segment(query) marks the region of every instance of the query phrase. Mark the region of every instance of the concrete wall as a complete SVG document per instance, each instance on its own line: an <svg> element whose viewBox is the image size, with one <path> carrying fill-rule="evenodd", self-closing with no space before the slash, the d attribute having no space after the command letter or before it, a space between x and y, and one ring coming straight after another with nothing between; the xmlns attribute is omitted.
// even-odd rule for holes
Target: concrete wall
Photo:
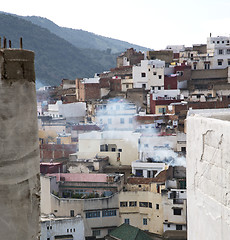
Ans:
<svg viewBox="0 0 230 240"><path fill-rule="evenodd" d="M78 216L74 218L42 218L41 223L41 235L40 240L46 240L48 239L53 240L58 239L55 237L59 237L62 239L85 240L84 233L84 226L83 219L79 216ZM71 235L73 237L71 238L70 238ZM69 237L68 239L67 236L69 236ZM62 236L63 238L60 237Z"/></svg>
<svg viewBox="0 0 230 240"><path fill-rule="evenodd" d="M230 213L229 206L230 196L229 198L230 186L229 148L230 142L230 128L229 117L230 113L228 109L225 114L220 112L212 115L211 114L206 117L202 117L202 115L194 115L187 118L187 179L188 201L188 240L203 239L207 239L211 240L218 239L226 240L229 239L230 231L230 224L229 217Z"/></svg>
<svg viewBox="0 0 230 240"><path fill-rule="evenodd" d="M34 60L34 52L23 50L0 49L0 130L1 134L0 149L1 154L0 161L0 219L0 227L1 239L13 240L18 239L30 240L37 239L39 231L39 204L40 200L39 163L38 133L35 83Z"/></svg>
<svg viewBox="0 0 230 240"><path fill-rule="evenodd" d="M163 232L163 212L161 194L157 193L140 191L135 191L137 192L121 192L119 195L119 202L127 202L127 207L121 207L121 204L120 207L120 217L121 215L120 224L125 223L125 219L129 219L130 226L131 225L137 227L143 230L148 230L148 231L153 233L162 234ZM152 204L152 208L148 206L149 207L140 207L140 202L147 202ZM143 218L147 219L147 225L143 225ZM130 202L136 202L136 206L130 206ZM159 204L159 209L156 208L156 204Z"/></svg>

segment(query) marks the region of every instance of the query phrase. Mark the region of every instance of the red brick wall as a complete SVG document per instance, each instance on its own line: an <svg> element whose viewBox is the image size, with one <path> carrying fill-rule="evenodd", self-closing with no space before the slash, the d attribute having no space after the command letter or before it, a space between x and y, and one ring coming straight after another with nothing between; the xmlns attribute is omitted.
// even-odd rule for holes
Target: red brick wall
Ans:
<svg viewBox="0 0 230 240"><path fill-rule="evenodd" d="M68 155L76 152L76 145L74 144L43 144L41 145L40 146L40 158L45 160L52 159L56 159L64 157L68 158L70 156Z"/></svg>
<svg viewBox="0 0 230 240"><path fill-rule="evenodd" d="M177 77L173 77L167 76L165 74L164 79L164 88L165 90L170 89L177 89Z"/></svg>

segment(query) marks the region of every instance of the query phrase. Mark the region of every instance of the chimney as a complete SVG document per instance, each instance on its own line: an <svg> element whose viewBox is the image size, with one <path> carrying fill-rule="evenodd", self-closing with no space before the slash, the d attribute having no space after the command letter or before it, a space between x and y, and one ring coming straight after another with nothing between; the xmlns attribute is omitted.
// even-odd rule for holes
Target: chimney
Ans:
<svg viewBox="0 0 230 240"><path fill-rule="evenodd" d="M39 239L40 191L39 163L40 161L38 139L37 118L36 99L35 82L34 59L34 53L26 50L12 49L6 49L6 38L4 38L4 48L0 50L0 129L1 133L0 150L0 202L1 222L0 227L1 239L6 239L11 240L15 239L32 240Z"/></svg>

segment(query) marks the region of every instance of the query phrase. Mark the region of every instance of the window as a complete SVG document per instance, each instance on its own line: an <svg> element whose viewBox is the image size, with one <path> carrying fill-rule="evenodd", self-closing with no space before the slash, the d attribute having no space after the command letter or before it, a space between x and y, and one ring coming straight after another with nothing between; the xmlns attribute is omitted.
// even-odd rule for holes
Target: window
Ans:
<svg viewBox="0 0 230 240"><path fill-rule="evenodd" d="M126 84L126 88L129 88L129 86L130 85Z"/></svg>
<svg viewBox="0 0 230 240"><path fill-rule="evenodd" d="M220 56L221 55L223 54L223 50L221 49L220 48L218 52Z"/></svg>
<svg viewBox="0 0 230 240"><path fill-rule="evenodd" d="M219 44L219 41L217 41L217 44Z"/></svg>
<svg viewBox="0 0 230 240"><path fill-rule="evenodd" d="M161 90L161 87L158 87L158 90Z"/></svg>
<svg viewBox="0 0 230 240"><path fill-rule="evenodd" d="M157 72L153 72L153 75L157 75Z"/></svg>
<svg viewBox="0 0 230 240"><path fill-rule="evenodd" d="M210 69L210 64L209 63L205 63L204 66L205 69Z"/></svg>
<svg viewBox="0 0 230 240"><path fill-rule="evenodd" d="M136 170L136 176L141 177L143 177L143 170Z"/></svg>
<svg viewBox="0 0 230 240"><path fill-rule="evenodd" d="M227 49L227 54L230 54L230 49Z"/></svg>
<svg viewBox="0 0 230 240"><path fill-rule="evenodd" d="M146 84L142 84L142 88L146 88Z"/></svg>
<svg viewBox="0 0 230 240"><path fill-rule="evenodd" d="M49 230L49 226L47 226L47 230Z"/></svg>
<svg viewBox="0 0 230 240"><path fill-rule="evenodd" d="M139 207L148 207L148 202L139 202Z"/></svg>
<svg viewBox="0 0 230 240"><path fill-rule="evenodd" d="M102 217L105 217L116 216L116 210L102 210Z"/></svg>
<svg viewBox="0 0 230 240"><path fill-rule="evenodd" d="M195 63L193 66L194 71L195 70L197 69L197 65Z"/></svg>
<svg viewBox="0 0 230 240"><path fill-rule="evenodd" d="M147 225L147 218L143 218L143 225Z"/></svg>
<svg viewBox="0 0 230 240"><path fill-rule="evenodd" d="M124 118L120 118L120 123L123 124L124 124L125 121Z"/></svg>
<svg viewBox="0 0 230 240"><path fill-rule="evenodd" d="M67 229L67 234L69 231L69 229Z"/></svg>
<svg viewBox="0 0 230 240"><path fill-rule="evenodd" d="M144 144L144 147L147 148L150 146L148 144Z"/></svg>
<svg viewBox="0 0 230 240"><path fill-rule="evenodd" d="M111 148L111 151L114 152L116 151L116 148Z"/></svg>
<svg viewBox="0 0 230 240"><path fill-rule="evenodd" d="M70 216L73 217L74 217L74 210L70 210Z"/></svg>
<svg viewBox="0 0 230 240"><path fill-rule="evenodd" d="M122 152L122 149L118 149L118 152Z"/></svg>
<svg viewBox="0 0 230 240"><path fill-rule="evenodd" d="M158 75L158 78L161 79L162 79L162 75Z"/></svg>
<svg viewBox="0 0 230 240"><path fill-rule="evenodd" d="M167 224L167 227L170 228L170 224Z"/></svg>
<svg viewBox="0 0 230 240"><path fill-rule="evenodd" d="M120 207L127 207L128 206L127 202L120 202Z"/></svg>
<svg viewBox="0 0 230 240"><path fill-rule="evenodd" d="M129 207L136 207L137 206L137 202L135 201L130 201L129 203Z"/></svg>
<svg viewBox="0 0 230 240"><path fill-rule="evenodd" d="M230 59L228 59L228 65L230 65Z"/></svg>
<svg viewBox="0 0 230 240"><path fill-rule="evenodd" d="M163 113L164 114L166 109L164 108L159 108L159 113Z"/></svg>
<svg viewBox="0 0 230 240"><path fill-rule="evenodd" d="M149 202L149 208L152 208L152 204L153 203Z"/></svg>
<svg viewBox="0 0 230 240"><path fill-rule="evenodd" d="M100 234L100 230L92 230L92 235L95 236L100 236L101 232Z"/></svg>
<svg viewBox="0 0 230 240"><path fill-rule="evenodd" d="M218 65L221 66L223 61L222 59L218 59Z"/></svg>
<svg viewBox="0 0 230 240"><path fill-rule="evenodd" d="M221 42L224 43L224 41Z"/></svg>
<svg viewBox="0 0 230 240"><path fill-rule="evenodd" d="M124 219L124 223L129 224L130 224L130 219L126 219L128 218Z"/></svg>
<svg viewBox="0 0 230 240"><path fill-rule="evenodd" d="M93 211L91 212L87 212L86 214L86 218L96 218L100 217L100 211Z"/></svg>
<svg viewBox="0 0 230 240"><path fill-rule="evenodd" d="M173 214L176 215L181 215L181 210L183 209L173 209Z"/></svg>
<svg viewBox="0 0 230 240"><path fill-rule="evenodd" d="M142 72L141 75L141 77L146 77L146 73Z"/></svg>
<svg viewBox="0 0 230 240"><path fill-rule="evenodd" d="M176 225L176 230L182 230L182 225Z"/></svg>
<svg viewBox="0 0 230 240"><path fill-rule="evenodd" d="M50 226L50 230L52 230L52 226Z"/></svg>
<svg viewBox="0 0 230 240"><path fill-rule="evenodd" d="M129 123L132 124L133 123L133 119L131 118L129 118Z"/></svg>
<svg viewBox="0 0 230 240"><path fill-rule="evenodd" d="M58 210L54 210L55 213L59 211Z"/></svg>
<svg viewBox="0 0 230 240"><path fill-rule="evenodd" d="M159 204L156 204L156 208L158 211L159 207Z"/></svg>
<svg viewBox="0 0 230 240"><path fill-rule="evenodd" d="M112 124L112 119L110 117L108 120L108 124Z"/></svg>

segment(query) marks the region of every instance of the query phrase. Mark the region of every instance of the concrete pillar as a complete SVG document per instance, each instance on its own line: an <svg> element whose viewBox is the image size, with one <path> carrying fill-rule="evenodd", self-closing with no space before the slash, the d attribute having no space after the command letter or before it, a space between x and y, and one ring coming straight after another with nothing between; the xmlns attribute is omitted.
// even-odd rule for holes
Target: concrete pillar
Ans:
<svg viewBox="0 0 230 240"><path fill-rule="evenodd" d="M39 157L38 132L37 128L35 79L34 62L34 53L30 51L11 49L0 49L0 145L0 231L1 239L14 240L30 240L39 239L40 192L39 169L40 158Z"/></svg>

